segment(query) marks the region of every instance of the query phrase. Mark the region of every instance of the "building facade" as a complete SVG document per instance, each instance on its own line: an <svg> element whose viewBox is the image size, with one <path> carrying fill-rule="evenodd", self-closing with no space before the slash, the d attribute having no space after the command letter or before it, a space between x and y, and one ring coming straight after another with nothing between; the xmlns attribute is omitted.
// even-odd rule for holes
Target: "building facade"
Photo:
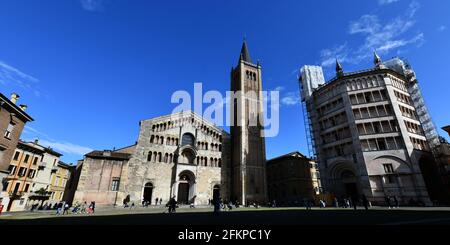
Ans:
<svg viewBox="0 0 450 245"><path fill-rule="evenodd" d="M137 144L120 150L104 151L95 151L86 155L82 163L82 167L74 202L94 201L101 205L122 205L126 202L133 202L138 205L144 202L155 204L156 199L165 204L172 196L181 204L207 205L216 196L224 198L228 197L228 185L226 170L229 163L230 141L229 136L226 132L210 123L192 112L182 112L140 122L140 131Z"/></svg>
<svg viewBox="0 0 450 245"><path fill-rule="evenodd" d="M51 198L52 194L51 186L52 182L53 175L57 172L58 166L59 161L62 154L57 152L50 148L39 145L39 142L36 140L33 144L43 149L44 151L43 155L38 164L38 170L36 176L33 180L32 191L30 194L27 204L28 208L34 205L42 206L46 204L49 205L53 205L57 202L52 202Z"/></svg>
<svg viewBox="0 0 450 245"><path fill-rule="evenodd" d="M24 111L28 107L25 105L16 106L16 104L19 97L17 94L13 93L9 99L0 93L0 129L1 133L0 138L0 190L3 190L0 194L0 205L7 205L8 200L9 198L6 192L7 186L6 178L9 174L8 169L12 159L23 129L26 123L34 120ZM4 193L7 196L3 196Z"/></svg>
<svg viewBox="0 0 450 245"><path fill-rule="evenodd" d="M293 152L267 161L267 174L268 192L269 200L280 206L289 206L302 204L305 199L310 200L314 200L320 193L321 188L319 171L315 162L298 152Z"/></svg>
<svg viewBox="0 0 450 245"><path fill-rule="evenodd" d="M234 124L231 128L231 136L222 129L207 121L193 112L182 112L147 120L141 121L138 139L135 145L118 150L96 151L87 154L79 164L80 174L75 179L78 183L73 202L95 201L101 205L122 205L127 202L155 204L156 199L166 203L171 197L175 197L182 204L194 203L200 205L209 204L216 197L241 203L265 203L267 199L267 186L265 168L265 143L261 125L263 116L262 101L261 65L252 63L245 41L241 50L238 66L231 71L231 91L236 92L252 92L252 96L245 94L239 98L233 99L231 113ZM257 124L248 124L255 119Z"/></svg>
<svg viewBox="0 0 450 245"><path fill-rule="evenodd" d="M52 166L52 171L51 180L49 188L51 195L49 199L49 204L52 205L64 201L68 201L64 199L64 194L71 176L71 172L73 171L73 167L70 165L61 161L60 161L55 165L57 166Z"/></svg>
<svg viewBox="0 0 450 245"><path fill-rule="evenodd" d="M305 75L309 67L302 68L302 75L300 80L302 87L306 87L310 84L315 84L312 92L302 95L302 99L306 103L313 141L321 174L321 181L325 190L339 197L359 196L364 195L374 204L384 204L387 197L395 196L403 204L418 203L431 204L424 178L421 169L429 165L433 158L430 145L436 138L428 138L424 128L428 121L422 120L426 116L419 114L424 112L424 105L416 103L417 99L423 101L422 97L411 99L418 94L412 91L412 87L416 88L417 80L413 71L400 59L396 59L383 63L379 56L375 54L374 59L375 67L364 71L345 73L340 63L336 64L337 77L324 84L325 78L319 78L319 82L313 81Z"/></svg>
<svg viewBox="0 0 450 245"><path fill-rule="evenodd" d="M21 211L25 210L29 198L32 194L33 184L36 177L41 160L44 154L44 148L32 142L27 142L19 141L9 168L9 174L6 181L4 192L4 200L7 205L6 211Z"/></svg>

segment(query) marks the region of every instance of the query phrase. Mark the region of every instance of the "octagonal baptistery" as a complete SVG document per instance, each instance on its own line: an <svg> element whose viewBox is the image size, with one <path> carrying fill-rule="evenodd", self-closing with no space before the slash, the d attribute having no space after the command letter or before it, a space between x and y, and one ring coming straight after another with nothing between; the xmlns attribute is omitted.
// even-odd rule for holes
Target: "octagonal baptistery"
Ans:
<svg viewBox="0 0 450 245"><path fill-rule="evenodd" d="M228 195L230 148L230 135L222 129L205 120L193 112L184 112L142 121L141 120L139 138L135 150L128 164L128 171L124 171L122 178L127 181L120 190L123 198L132 202L154 204L157 198L160 204L165 204L171 197L175 197L179 204L208 205L215 196L219 196L225 199Z"/></svg>

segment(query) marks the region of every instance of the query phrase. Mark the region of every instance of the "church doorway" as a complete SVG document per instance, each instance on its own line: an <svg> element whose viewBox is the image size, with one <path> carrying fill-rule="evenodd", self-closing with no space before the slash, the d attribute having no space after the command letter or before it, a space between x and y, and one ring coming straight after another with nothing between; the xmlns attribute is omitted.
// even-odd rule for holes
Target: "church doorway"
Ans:
<svg viewBox="0 0 450 245"><path fill-rule="evenodd" d="M346 170L347 171L343 171L341 175L342 183L344 184L345 190L345 195L349 197L358 196L357 180L355 175L352 171Z"/></svg>
<svg viewBox="0 0 450 245"><path fill-rule="evenodd" d="M177 202L182 205L189 204L195 201L195 175L190 171L186 170L179 174L178 184L177 197Z"/></svg>
<svg viewBox="0 0 450 245"><path fill-rule="evenodd" d="M189 187L190 187L189 183L179 183L178 190L178 203L181 204L188 204L189 200Z"/></svg>
<svg viewBox="0 0 450 245"><path fill-rule="evenodd" d="M215 185L213 188L213 200L218 200L220 197L220 187L219 185Z"/></svg>
<svg viewBox="0 0 450 245"><path fill-rule="evenodd" d="M143 200L145 202L149 204L151 204L152 200L153 188L153 184L149 182L150 183L146 183L144 187Z"/></svg>

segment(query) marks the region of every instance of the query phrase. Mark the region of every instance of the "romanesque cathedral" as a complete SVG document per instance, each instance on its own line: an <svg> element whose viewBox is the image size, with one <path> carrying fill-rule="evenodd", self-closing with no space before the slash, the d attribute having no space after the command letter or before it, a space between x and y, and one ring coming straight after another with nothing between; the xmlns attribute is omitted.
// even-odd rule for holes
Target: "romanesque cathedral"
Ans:
<svg viewBox="0 0 450 245"><path fill-rule="evenodd" d="M265 203L268 199L265 166L265 142L259 125L232 126L230 134L193 112L183 112L141 121L140 130L136 144L125 148L108 151L92 151L78 165L80 176L73 202L95 202L101 205L123 205L126 201L138 204L145 202L150 204L167 202L171 197L175 197L180 204L206 204L218 197L243 204L252 203ZM246 43L244 40L237 66L231 71L231 91L254 92L258 95L257 103L263 103L259 96L262 89L261 66L252 62ZM234 104L234 117L246 122L252 113L249 109L249 98L244 98ZM262 104L258 104L257 110L258 117L262 112Z"/></svg>

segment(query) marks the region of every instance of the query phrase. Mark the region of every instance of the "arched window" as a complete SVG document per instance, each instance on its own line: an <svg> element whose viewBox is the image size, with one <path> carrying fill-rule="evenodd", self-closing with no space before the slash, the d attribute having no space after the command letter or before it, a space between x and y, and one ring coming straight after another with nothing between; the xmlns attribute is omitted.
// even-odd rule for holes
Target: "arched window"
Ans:
<svg viewBox="0 0 450 245"><path fill-rule="evenodd" d="M165 153L164 160L165 163L168 163L169 160L168 153Z"/></svg>
<svg viewBox="0 0 450 245"><path fill-rule="evenodd" d="M153 152L152 157L152 162L156 162L157 156L157 152Z"/></svg>
<svg viewBox="0 0 450 245"><path fill-rule="evenodd" d="M162 162L162 155L159 151L158 156L158 162Z"/></svg>
<svg viewBox="0 0 450 245"><path fill-rule="evenodd" d="M154 143L154 135L152 135L150 139L150 143Z"/></svg>
<svg viewBox="0 0 450 245"><path fill-rule="evenodd" d="M188 133L185 133L182 137L182 146L188 145L193 146L195 146L195 138L192 134Z"/></svg>
<svg viewBox="0 0 450 245"><path fill-rule="evenodd" d="M160 143L161 145L164 144L164 137L161 137L160 139Z"/></svg>
<svg viewBox="0 0 450 245"><path fill-rule="evenodd" d="M218 167L221 167L221 159L218 159Z"/></svg>
<svg viewBox="0 0 450 245"><path fill-rule="evenodd" d="M149 163L152 159L152 152L149 152L148 154L147 161L149 161Z"/></svg>

